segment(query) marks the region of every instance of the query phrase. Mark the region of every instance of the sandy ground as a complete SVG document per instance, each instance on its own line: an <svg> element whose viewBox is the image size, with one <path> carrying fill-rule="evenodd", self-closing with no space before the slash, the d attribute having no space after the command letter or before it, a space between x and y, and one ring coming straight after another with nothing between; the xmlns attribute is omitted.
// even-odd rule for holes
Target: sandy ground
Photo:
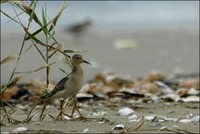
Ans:
<svg viewBox="0 0 200 134"><path fill-rule="evenodd" d="M109 122L101 123L95 120L89 120L85 121L79 120L71 121L67 120L61 121L54 121L51 117L47 117L41 122L37 121L41 109L37 109L38 115L34 117L32 122L26 123L22 123L15 125L1 126L1 132L11 132L15 129L19 127L26 127L29 132L51 132L78 133L82 133L84 130L88 133L108 133L113 132L113 133L117 132L118 133L123 131L122 129L116 130L112 130L115 125L120 124L124 124L126 129L134 126L138 123L134 121L131 121L127 118L131 116L118 116L117 111L123 107L128 107L134 110L134 114L138 116L138 117L155 115L160 116L164 116L170 118L181 118L179 119L186 118L189 114L194 116L199 115L199 103L164 103L146 104L142 103L142 104L127 103L127 101L119 101L121 102L111 104L111 103L88 101L83 103L79 103L79 107L83 115L88 117L104 117L110 120ZM136 131L130 131L136 133L142 133L146 132L151 133L175 133L175 129L176 128L184 130L187 132L198 133L199 131L199 123L197 122L184 123L171 121L163 121L165 122L153 121L153 122L145 120L144 124ZM13 116L16 119L20 120L25 119L27 115L27 111L21 110L18 109ZM49 106L45 112L45 113L49 113L56 116L59 111L56 107ZM166 130L159 130L165 127L174 130L174 131ZM70 109L66 110L66 113L70 114ZM185 131L178 131L183 133ZM87 131L84 129L89 129ZM99 115L97 116L96 115L99 113Z"/></svg>

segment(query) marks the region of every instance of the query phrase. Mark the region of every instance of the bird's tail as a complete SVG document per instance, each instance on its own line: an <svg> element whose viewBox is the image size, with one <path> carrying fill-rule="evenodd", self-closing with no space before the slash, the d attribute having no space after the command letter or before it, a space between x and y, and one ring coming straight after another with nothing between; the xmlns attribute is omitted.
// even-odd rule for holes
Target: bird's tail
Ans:
<svg viewBox="0 0 200 134"><path fill-rule="evenodd" d="M43 101L49 100L49 99L52 95L48 92L44 92L40 97L40 100Z"/></svg>

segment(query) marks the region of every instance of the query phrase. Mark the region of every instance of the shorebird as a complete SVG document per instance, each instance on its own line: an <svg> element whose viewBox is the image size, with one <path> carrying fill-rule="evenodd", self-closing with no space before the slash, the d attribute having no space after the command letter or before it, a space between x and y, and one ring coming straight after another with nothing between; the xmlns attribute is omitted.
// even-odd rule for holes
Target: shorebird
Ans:
<svg viewBox="0 0 200 134"><path fill-rule="evenodd" d="M91 26L92 23L91 20L87 20L81 23L75 24L68 28L67 31L78 37L79 37L87 30L89 26Z"/></svg>
<svg viewBox="0 0 200 134"><path fill-rule="evenodd" d="M41 97L41 100L58 99L62 98L63 99L61 102L60 109L61 109L59 114L57 117L58 120L61 117L62 120L62 115L64 114L63 109L64 111L64 103L65 99L72 97L73 97L74 101L74 106L70 117L73 117L73 112L74 114L75 108L77 110L81 117L79 118L84 118L78 109L77 107L75 95L76 97L76 95L82 87L83 83L83 71L81 65L81 63L85 63L90 64L89 62L84 60L82 56L79 54L74 54L72 57L71 61L72 65L72 71L69 75L65 77L57 83L57 84L52 91L48 94Z"/></svg>

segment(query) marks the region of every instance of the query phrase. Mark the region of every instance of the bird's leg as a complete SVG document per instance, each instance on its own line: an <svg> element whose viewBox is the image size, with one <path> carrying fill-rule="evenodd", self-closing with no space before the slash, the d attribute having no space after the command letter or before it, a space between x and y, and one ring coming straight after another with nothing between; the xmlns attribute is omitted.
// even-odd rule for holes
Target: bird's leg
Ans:
<svg viewBox="0 0 200 134"><path fill-rule="evenodd" d="M64 100L66 99L60 101L61 103L60 108L60 112L56 118L56 119L60 120L58 119L62 120L63 119L63 115L65 115L69 117L70 119L71 117L71 116L64 113L65 108L67 104L68 103Z"/></svg>
<svg viewBox="0 0 200 134"><path fill-rule="evenodd" d="M90 120L98 120L102 121L109 122L110 120L103 117L101 118L92 118L83 116L79 110L77 106L77 101L74 95L73 99L74 97L74 105L71 116L72 118L75 111L76 109L78 113L79 113L80 117L72 119L73 120L81 119L80 120L82 119L83 121Z"/></svg>
<svg viewBox="0 0 200 134"><path fill-rule="evenodd" d="M73 100L74 100L74 104L71 115L72 118L75 111L76 109L79 114L81 119L82 117L83 119L83 117L77 106L77 101L74 95Z"/></svg>
<svg viewBox="0 0 200 134"><path fill-rule="evenodd" d="M63 109L63 105L65 100L60 100L60 104L61 102L60 107L60 112L56 118L57 120L61 119L62 120Z"/></svg>
<svg viewBox="0 0 200 134"><path fill-rule="evenodd" d="M56 118L57 120L61 119L62 120L63 119L63 115L68 116L66 117L72 118L72 116L68 115L65 113L64 112L64 111L67 105L68 106L69 106L68 101L63 100L59 101L61 102L60 108L60 112Z"/></svg>

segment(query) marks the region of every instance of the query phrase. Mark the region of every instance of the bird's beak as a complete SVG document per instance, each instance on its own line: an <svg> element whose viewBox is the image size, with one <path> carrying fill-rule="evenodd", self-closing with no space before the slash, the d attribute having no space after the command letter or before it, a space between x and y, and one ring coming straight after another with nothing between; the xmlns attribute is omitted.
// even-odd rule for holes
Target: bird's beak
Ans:
<svg viewBox="0 0 200 134"><path fill-rule="evenodd" d="M88 64L90 65L92 64L87 61L83 60L83 62Z"/></svg>

